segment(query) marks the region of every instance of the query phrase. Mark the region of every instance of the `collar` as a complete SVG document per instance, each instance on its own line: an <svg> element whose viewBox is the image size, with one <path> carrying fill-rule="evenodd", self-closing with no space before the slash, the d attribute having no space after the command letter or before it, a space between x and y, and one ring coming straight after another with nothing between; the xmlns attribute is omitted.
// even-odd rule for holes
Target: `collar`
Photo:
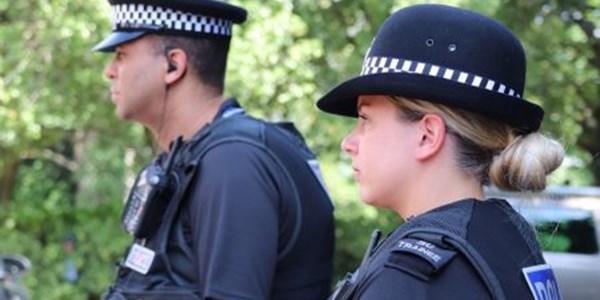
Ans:
<svg viewBox="0 0 600 300"><path fill-rule="evenodd" d="M235 115L245 114L245 110L241 106L235 98L229 98L222 103L219 109L212 122L207 124L203 126L186 141L184 141L184 144L198 140L203 136L208 129L212 123L222 119L228 118ZM170 150L166 152L162 152L156 159L156 163L162 164L167 154L171 151L173 146L173 142L169 145Z"/></svg>
<svg viewBox="0 0 600 300"><path fill-rule="evenodd" d="M222 103L213 121L213 122L223 118L227 118L236 115L245 113L244 109L241 106L237 101L237 100L233 98L229 98Z"/></svg>
<svg viewBox="0 0 600 300"><path fill-rule="evenodd" d="M206 131L211 127L211 125L220 120L228 118L237 115L245 114L245 111L237 101L237 100L233 98L229 98L222 103L219 109L212 122L206 124L199 129L196 133L192 135L188 141L191 142L198 140L204 136Z"/></svg>

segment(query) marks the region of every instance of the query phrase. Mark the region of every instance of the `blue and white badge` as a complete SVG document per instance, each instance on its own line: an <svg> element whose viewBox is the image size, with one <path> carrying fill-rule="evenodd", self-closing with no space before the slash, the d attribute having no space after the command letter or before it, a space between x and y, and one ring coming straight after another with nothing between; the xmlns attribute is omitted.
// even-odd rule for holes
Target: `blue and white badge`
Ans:
<svg viewBox="0 0 600 300"><path fill-rule="evenodd" d="M535 300L562 300L557 282L550 266L546 264L523 268L522 270L524 274L531 292Z"/></svg>
<svg viewBox="0 0 600 300"><path fill-rule="evenodd" d="M152 265L155 256L155 252L149 249L137 244L133 244L128 255L124 265L129 268L140 273L146 275Z"/></svg>

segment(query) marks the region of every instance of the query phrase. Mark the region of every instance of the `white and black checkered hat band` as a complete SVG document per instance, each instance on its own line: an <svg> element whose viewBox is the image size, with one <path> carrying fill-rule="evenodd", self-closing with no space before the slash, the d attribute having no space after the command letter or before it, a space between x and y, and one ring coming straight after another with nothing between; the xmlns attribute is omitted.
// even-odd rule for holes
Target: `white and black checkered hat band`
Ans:
<svg viewBox="0 0 600 300"><path fill-rule="evenodd" d="M161 29L191 33L211 34L225 36L231 36L232 21L215 17L199 15L156 6L141 4L121 4L112 6L113 12L113 30L142 28L145 26L154 26Z"/></svg>
<svg viewBox="0 0 600 300"><path fill-rule="evenodd" d="M378 57L372 56L365 59L360 75L366 75L390 73L399 73L403 72L413 74L424 75L447 80L466 85L482 89L517 98L522 98L514 89L492 79L486 78L482 76L427 63L397 58L385 57Z"/></svg>

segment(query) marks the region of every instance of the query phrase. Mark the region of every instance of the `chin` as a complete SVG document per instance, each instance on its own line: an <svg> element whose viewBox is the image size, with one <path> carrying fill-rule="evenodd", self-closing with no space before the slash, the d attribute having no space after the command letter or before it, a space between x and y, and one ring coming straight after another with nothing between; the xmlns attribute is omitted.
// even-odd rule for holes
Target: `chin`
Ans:
<svg viewBox="0 0 600 300"><path fill-rule="evenodd" d="M365 204L369 205L370 206L376 206L376 205L374 201L368 199L362 198L362 202Z"/></svg>
<svg viewBox="0 0 600 300"><path fill-rule="evenodd" d="M117 118L123 121L126 121L130 119L125 116L118 113L116 115Z"/></svg>
<svg viewBox="0 0 600 300"><path fill-rule="evenodd" d="M131 120L132 118L131 114L126 111L122 110L121 110L117 107L115 111L115 115L118 116L116 117L122 120Z"/></svg>
<svg viewBox="0 0 600 300"><path fill-rule="evenodd" d="M373 206L380 206L378 205L377 204L377 200L371 195L369 195L369 193L361 191L360 193L360 197L363 203Z"/></svg>
<svg viewBox="0 0 600 300"><path fill-rule="evenodd" d="M371 206L388 210L394 210L393 207L394 205L393 198L390 198L383 195L375 195L367 191L361 190L360 195L360 197L363 203L368 205Z"/></svg>

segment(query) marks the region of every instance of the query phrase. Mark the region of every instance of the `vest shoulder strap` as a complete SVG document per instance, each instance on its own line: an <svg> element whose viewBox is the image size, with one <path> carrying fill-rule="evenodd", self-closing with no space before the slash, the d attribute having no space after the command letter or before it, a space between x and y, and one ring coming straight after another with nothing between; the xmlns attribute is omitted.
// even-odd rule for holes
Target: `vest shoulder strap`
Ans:
<svg viewBox="0 0 600 300"><path fill-rule="evenodd" d="M385 266L400 270L418 278L424 281L429 281L429 279L444 268L457 255L457 250L450 246L446 245L440 237L436 235L425 232L404 237L396 241L392 246L388 257Z"/></svg>
<svg viewBox="0 0 600 300"><path fill-rule="evenodd" d="M505 296L498 279L488 264L477 251L467 240L449 231L437 228L422 227L409 230L394 238L394 243L388 250L388 256L385 262L385 266L398 269L427 282L436 273L445 267L458 254L463 255L473 267L485 285L494 300L506 300ZM347 275L345 279L339 283L335 292L329 300L342 300L351 299L359 289L361 281L367 276L367 272L361 268L356 273ZM368 263L364 264L368 269Z"/></svg>
<svg viewBox="0 0 600 300"><path fill-rule="evenodd" d="M403 236L399 239L397 245L392 250L392 252L409 252L419 257L428 263L426 268L419 269L419 271L426 271L425 275L431 275L438 271L449 262L458 253L462 254L472 266L485 285L493 299L502 300L506 298L498 278L487 262L471 244L464 238L450 231L438 228L416 228L406 231Z"/></svg>

